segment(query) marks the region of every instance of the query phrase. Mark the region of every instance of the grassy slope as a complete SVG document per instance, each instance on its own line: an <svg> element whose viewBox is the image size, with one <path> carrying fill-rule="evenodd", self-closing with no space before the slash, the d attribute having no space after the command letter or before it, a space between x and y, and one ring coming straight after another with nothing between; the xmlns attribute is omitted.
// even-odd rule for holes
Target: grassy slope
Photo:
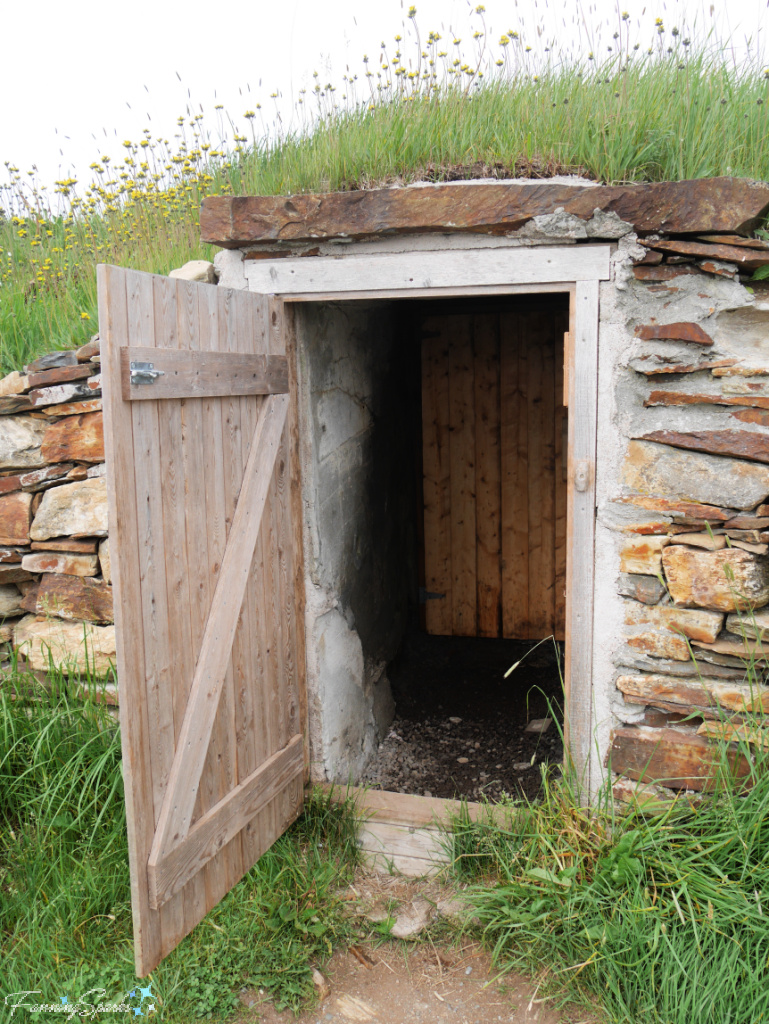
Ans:
<svg viewBox="0 0 769 1024"><path fill-rule="evenodd" d="M135 986L119 731L98 705L68 700L64 679L57 679L51 697L24 705L0 689L0 1004L0 1021L27 1019L6 1009L5 996L20 991L38 992L31 1003L59 1003L62 996L91 1003L114 1002ZM280 1004L296 1006L313 993L311 970L348 936L349 926L342 912L340 885L350 878L357 854L347 810L316 799L298 821L151 976L152 991L165 1022L187 1021L212 1015L222 1021L237 1003L240 987L266 987ZM98 1020L125 1020L124 1014L100 1014ZM93 989L105 991L105 995L84 996ZM43 1012L34 1019L55 1019Z"/></svg>
<svg viewBox="0 0 769 1024"><path fill-rule="evenodd" d="M513 170L521 162L551 169L576 168L604 182L662 180L730 175L769 179L769 81L753 71L737 70L707 56L646 57L622 69L621 64L563 66L534 79L529 75L500 73L468 91L447 86L428 92L392 92L375 104L330 110L304 132L272 144L239 142L228 155L204 146L205 128L197 118L184 125L176 151L149 137L127 147L123 165L102 165L97 174L101 184L79 197L73 185L60 188L70 209L61 217L48 216L42 194L29 192L18 173L6 195L6 204L27 202L28 216L0 224L0 242L6 263L0 266L0 368L5 372L52 348L71 346L85 341L96 327L95 262L106 262L162 273L192 258L212 258L212 249L198 243L197 220L200 197L206 193L269 194L330 190L421 179L439 169L482 162Z"/></svg>

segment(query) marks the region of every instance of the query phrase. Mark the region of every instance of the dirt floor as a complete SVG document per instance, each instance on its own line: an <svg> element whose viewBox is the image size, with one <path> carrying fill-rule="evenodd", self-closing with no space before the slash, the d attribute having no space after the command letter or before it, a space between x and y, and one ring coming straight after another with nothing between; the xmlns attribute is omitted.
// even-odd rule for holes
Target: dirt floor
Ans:
<svg viewBox="0 0 769 1024"><path fill-rule="evenodd" d="M562 690L555 642L549 639L533 650L536 642L502 641L482 638L438 637L415 631L409 636L399 659L388 670L396 703L396 718L375 759L361 779L361 784L384 790L446 798L497 799L505 795L535 799L541 787L543 764L556 773L564 757L559 727L562 720ZM525 731L532 721L551 717L551 726L543 733ZM517 668L505 679L505 672L519 660Z"/></svg>
<svg viewBox="0 0 769 1024"><path fill-rule="evenodd" d="M435 882L415 881L360 872L350 893L351 912L361 917L361 941L347 951L337 952L315 977L320 1003L296 1017L289 1011L277 1012L264 992L251 990L241 993L241 1001L247 1009L238 1017L238 1024L347 1024L354 1022L385 1024L597 1024L598 1018L577 1006L559 1010L539 995L544 978L533 979L510 973L501 976L492 966L489 955L478 942L460 933L456 892ZM372 928L397 931L399 922L405 921L407 931L414 921L423 928L409 942L372 937Z"/></svg>

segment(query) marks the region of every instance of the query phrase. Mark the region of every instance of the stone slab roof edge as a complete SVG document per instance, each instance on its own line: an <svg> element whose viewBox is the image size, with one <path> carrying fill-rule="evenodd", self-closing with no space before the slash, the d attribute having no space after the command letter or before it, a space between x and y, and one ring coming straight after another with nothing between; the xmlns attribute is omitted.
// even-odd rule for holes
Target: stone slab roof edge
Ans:
<svg viewBox="0 0 769 1024"><path fill-rule="evenodd" d="M610 186L552 183L546 180L529 182L455 183L422 187L391 187L368 190L286 196L209 196L202 201L200 221L202 241L231 249L255 243L302 242L428 232L474 232L501 235L521 228L534 217L549 214L561 207L568 213L589 221L597 208L632 224L639 235L661 232L668 234L721 233L749 235L769 209L769 182L732 177L716 178Z"/></svg>

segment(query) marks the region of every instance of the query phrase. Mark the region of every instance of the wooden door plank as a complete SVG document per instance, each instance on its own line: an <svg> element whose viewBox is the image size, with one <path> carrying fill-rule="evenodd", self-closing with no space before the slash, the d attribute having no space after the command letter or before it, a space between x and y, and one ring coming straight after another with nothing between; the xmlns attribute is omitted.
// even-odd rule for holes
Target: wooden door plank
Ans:
<svg viewBox="0 0 769 1024"><path fill-rule="evenodd" d="M132 346L121 350L121 377L123 398L127 401L139 401L180 398L206 398L236 395L260 395L288 392L287 361L285 357L233 352L203 352L194 349L195 354L185 349L164 349L161 356L155 348ZM154 371L163 373L150 384L131 384L130 367L135 362L151 363Z"/></svg>
<svg viewBox="0 0 769 1024"><path fill-rule="evenodd" d="M150 904L155 908L162 906L207 864L215 853L231 842L252 819L284 790L289 782L303 776L303 737L298 733L280 750L265 761L196 822L183 840L154 865L151 861L148 869Z"/></svg>
<svg viewBox="0 0 769 1024"><path fill-rule="evenodd" d="M151 519L163 529L157 545L164 562L164 577L157 580L158 594L165 602L167 634L158 650L167 674L160 697L173 716L174 747L178 740L186 705L186 685L195 667L189 613L191 596L190 569L187 559L185 531L185 477L182 409L178 403L163 403L162 409L156 402L157 434L146 439L146 461L157 478L150 484L156 489L151 501L157 504ZM175 280L156 276L151 279L154 334L149 346L155 350L172 349L182 342L179 327L177 300L181 298ZM174 946L194 927L198 893L180 893L162 909L161 919L164 946ZM163 800L168 798L167 789L173 763L173 748L166 747L162 766ZM137 481L143 471L137 460Z"/></svg>
<svg viewBox="0 0 769 1024"><path fill-rule="evenodd" d="M564 404L564 361L566 356L565 349L565 317L557 316L555 328L556 332L555 377L555 438L554 499L555 522L554 527L554 551L555 617L554 628L556 640L561 641L565 640L566 588L566 479L567 462L566 443L567 419L568 411Z"/></svg>
<svg viewBox="0 0 769 1024"><path fill-rule="evenodd" d="M554 629L554 420L554 388L555 378L552 315L532 312L526 315L529 383L528 425L529 447L529 501L528 518L529 540L529 623L531 640L552 636Z"/></svg>
<svg viewBox="0 0 769 1024"><path fill-rule="evenodd" d="M112 267L100 265L97 270L104 395L103 399L109 523L112 551L113 585L122 598L115 605L118 672L121 690L120 720L123 748L122 767L126 806L136 974L143 976L156 965L163 954L161 930L150 908L146 877L146 865L154 834L154 815L146 812L155 804L151 767L154 723L150 724L151 708L146 698L140 555L142 549L134 478L132 409L122 401L119 387L120 373L119 346L128 333L127 275Z"/></svg>
<svg viewBox="0 0 769 1024"><path fill-rule="evenodd" d="M502 560L502 624L504 638L528 638L530 634L529 622L528 493L528 376L525 337L519 313L511 312L500 316L501 428L501 538Z"/></svg>
<svg viewBox="0 0 769 1024"><path fill-rule="evenodd" d="M208 620L175 757L153 849L154 860L189 831L198 786L213 723L213 718L226 672L226 658L231 650L269 484L269 477L287 414L287 398L283 394L265 399L250 454Z"/></svg>
<svg viewBox="0 0 769 1024"><path fill-rule="evenodd" d="M475 407L476 505L477 539L477 583L478 635L489 637L501 636L501 558L500 535L501 495L499 318L494 313L474 316Z"/></svg>
<svg viewBox="0 0 769 1024"><path fill-rule="evenodd" d="M453 635L475 636L477 632L476 567L475 443L474 372L472 341L472 318L464 315L455 315L449 318L448 328L449 352L449 407L450 421L449 442L450 464L451 558L451 610Z"/></svg>
<svg viewBox="0 0 769 1024"><path fill-rule="evenodd" d="M429 593L446 595L442 598L427 600L425 606L426 632L437 635L450 635L452 630L451 617L450 465L449 430L449 367L445 317L431 317L424 321L422 347L422 417L425 589Z"/></svg>
<svg viewBox="0 0 769 1024"><path fill-rule="evenodd" d="M593 781L590 776L590 758L593 724L592 699L592 669L595 527L595 476L598 351L599 284L595 281L577 283L574 295L574 313L575 319L569 375L569 407L567 529L567 552L566 679L566 737L568 754L578 782L585 787L586 799Z"/></svg>

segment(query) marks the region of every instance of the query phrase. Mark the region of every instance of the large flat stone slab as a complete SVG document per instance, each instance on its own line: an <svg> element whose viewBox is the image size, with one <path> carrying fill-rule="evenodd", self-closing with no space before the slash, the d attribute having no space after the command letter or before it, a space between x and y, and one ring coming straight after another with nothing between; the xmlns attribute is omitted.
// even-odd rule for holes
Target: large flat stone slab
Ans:
<svg viewBox="0 0 769 1024"><path fill-rule="evenodd" d="M60 536L81 537L105 537L108 531L108 514L106 482L103 478L94 478L54 487L45 492L40 506L34 518L30 532L31 540L40 541Z"/></svg>
<svg viewBox="0 0 769 1024"><path fill-rule="evenodd" d="M717 551L707 551L680 545L671 545L662 552L663 567L670 595L677 605L731 612L747 607L759 608L769 604L769 559L735 548L729 548ZM702 636L692 638L708 642L714 642Z"/></svg>
<svg viewBox="0 0 769 1024"><path fill-rule="evenodd" d="M16 492L0 497L0 545L26 545L30 538L30 530L32 495L25 492Z"/></svg>
<svg viewBox="0 0 769 1024"><path fill-rule="evenodd" d="M566 215L590 221L596 209L633 225L639 233L727 232L747 235L769 207L769 183L724 177L719 178L610 187L577 186L544 182L528 183L458 184L284 196L207 197L203 200L200 220L202 240L227 248L236 248L256 242L313 241L338 237L364 237L378 234L471 231L500 234L518 230L535 217L551 214L561 207Z"/></svg>
<svg viewBox="0 0 769 1024"><path fill-rule="evenodd" d="M694 502L743 510L753 509L769 495L769 467L723 456L688 451L649 441L630 441L623 471L623 483L641 495L662 495L669 499Z"/></svg>
<svg viewBox="0 0 769 1024"><path fill-rule="evenodd" d="M668 605L662 606L650 606L629 600L624 602L625 608L625 624L630 625L647 625L685 636L689 638L711 643L715 641L722 627L724 615L717 612L697 609L686 609Z"/></svg>
<svg viewBox="0 0 769 1024"><path fill-rule="evenodd" d="M678 448L712 454L730 456L769 464L769 434L742 430L706 430L694 432L683 432L660 430L643 435L643 439L670 445Z"/></svg>
<svg viewBox="0 0 769 1024"><path fill-rule="evenodd" d="M41 444L48 425L43 422L23 416L4 416L0 421L0 470L25 469L33 469L43 466L45 461L41 453Z"/></svg>
<svg viewBox="0 0 769 1024"><path fill-rule="evenodd" d="M116 662L115 629L114 625L100 626L82 622L67 622L60 619L45 619L29 614L18 622L14 631L14 645L26 659L33 670L45 672L49 669L50 661L69 674L84 674L88 671L99 677L107 676Z"/></svg>

